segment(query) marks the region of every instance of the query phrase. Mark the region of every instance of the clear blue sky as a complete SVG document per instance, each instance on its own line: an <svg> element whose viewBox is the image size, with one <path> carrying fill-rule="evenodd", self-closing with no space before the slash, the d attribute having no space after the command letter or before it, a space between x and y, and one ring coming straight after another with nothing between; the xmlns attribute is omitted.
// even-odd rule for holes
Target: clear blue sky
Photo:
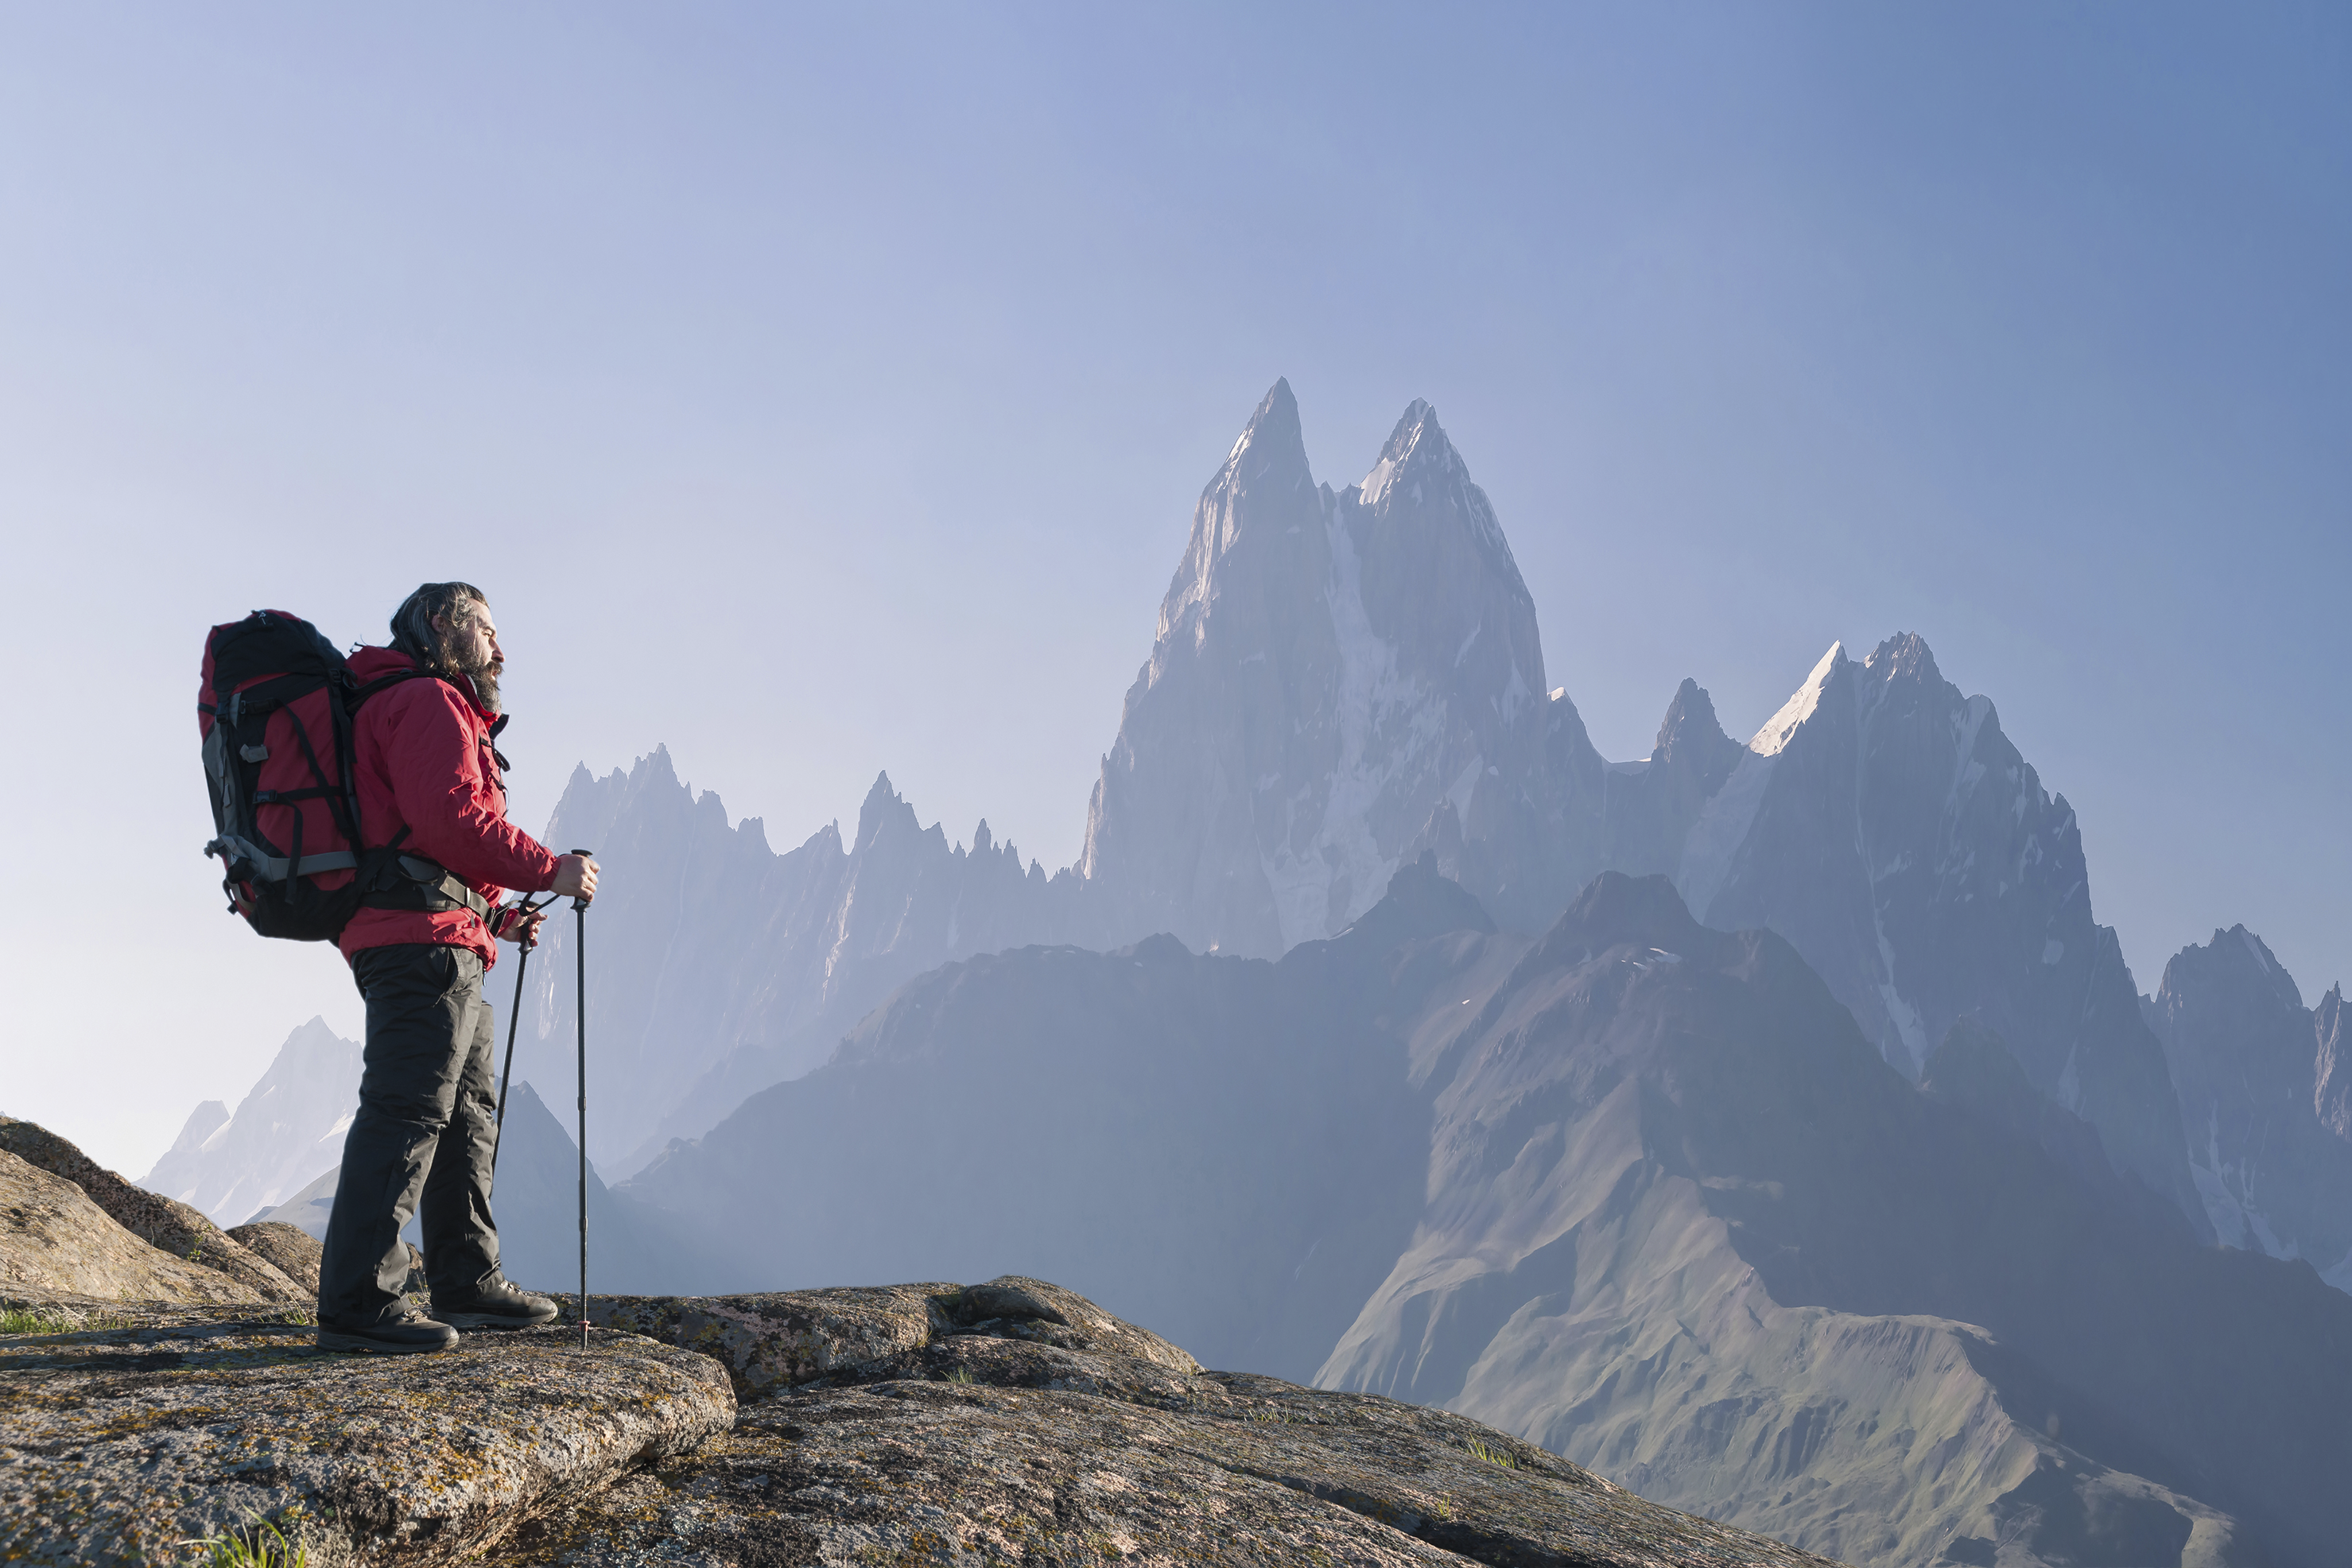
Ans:
<svg viewBox="0 0 2352 1568"><path fill-rule="evenodd" d="M0 524L7 542L17 745L3 790L22 872L6 926L0 1109L48 1121L137 1176L198 1098L240 1096L295 1022L359 1016L332 954L252 940L217 909L190 701L203 627L267 602L371 639L406 587L456 574L489 589L510 649L518 815L536 828L575 759L604 771L666 740L684 773L789 846L856 805L879 767L959 839L982 816L1052 868L1066 862L1198 493L1267 384L1290 377L1321 477L1356 479L1408 399L1429 397L1496 505L1541 612L1548 662L1611 757L1643 755L1677 680L1696 676L1742 735L1776 708L1828 645L1917 629L2082 815L2098 911L2149 989L2176 947L2243 920L2316 992L2352 968L2347 577L2352 554L2352 14L2340 6L1989 5L918 7L273 7L0 5Z"/></svg>

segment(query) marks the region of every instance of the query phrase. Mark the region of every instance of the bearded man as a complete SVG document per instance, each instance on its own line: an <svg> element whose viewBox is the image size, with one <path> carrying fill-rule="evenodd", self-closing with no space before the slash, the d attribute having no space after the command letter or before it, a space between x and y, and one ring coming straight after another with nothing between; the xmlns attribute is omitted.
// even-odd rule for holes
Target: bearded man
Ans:
<svg viewBox="0 0 2352 1568"><path fill-rule="evenodd" d="M348 664L359 684L407 675L361 704L353 726L355 794L368 842L399 853L339 938L367 1009L362 1079L324 1244L316 1341L323 1349L399 1352L448 1349L461 1328L523 1328L553 1321L554 1302L517 1289L502 1278L489 1193L496 1137L492 1010L482 991L500 939L534 945L544 911L496 907L507 889L593 898L598 868L586 856L556 856L506 819L505 763L493 743L505 725L499 691L503 653L486 595L467 583L425 584L393 616L391 647L359 648ZM403 1294L410 1262L399 1233L413 1214L420 1222L433 1313L419 1312Z"/></svg>

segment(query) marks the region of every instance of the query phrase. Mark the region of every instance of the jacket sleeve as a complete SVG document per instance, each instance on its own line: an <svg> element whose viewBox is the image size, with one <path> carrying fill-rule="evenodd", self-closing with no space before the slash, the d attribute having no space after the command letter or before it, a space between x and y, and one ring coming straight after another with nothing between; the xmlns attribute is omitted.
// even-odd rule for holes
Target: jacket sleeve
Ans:
<svg viewBox="0 0 2352 1568"><path fill-rule="evenodd" d="M404 847L439 864L478 888L541 891L552 884L557 858L502 815L499 787L482 773L482 752L457 703L463 700L438 681L410 682L415 697L399 706L385 758L396 805L411 833Z"/></svg>

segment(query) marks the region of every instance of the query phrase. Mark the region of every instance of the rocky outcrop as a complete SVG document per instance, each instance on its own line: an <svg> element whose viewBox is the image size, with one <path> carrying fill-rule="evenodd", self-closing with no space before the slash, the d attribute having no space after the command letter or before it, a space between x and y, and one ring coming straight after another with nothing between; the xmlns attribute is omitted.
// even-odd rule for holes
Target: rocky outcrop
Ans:
<svg viewBox="0 0 2352 1568"><path fill-rule="evenodd" d="M0 1295L12 1301L41 1301L60 1294L101 1300L220 1303L255 1302L263 1299L259 1291L222 1273L170 1255L129 1232L93 1203L79 1186L0 1148Z"/></svg>
<svg viewBox="0 0 2352 1568"><path fill-rule="evenodd" d="M0 1117L0 1148L74 1184L126 1231L163 1252L214 1271L252 1290L261 1300L294 1302L315 1300L315 1289L308 1290L263 1258L226 1235L191 1205L151 1193L95 1164L69 1142L31 1122Z"/></svg>
<svg viewBox="0 0 2352 1568"><path fill-rule="evenodd" d="M82 1568L129 1568L213 1542L283 1538L318 1566L671 1561L719 1563L1096 1563L1125 1559L1253 1563L1573 1564L1601 1568L1822 1568L1822 1558L1657 1505L1464 1416L1202 1368L1179 1348L1046 1281L1006 1275L982 1284L824 1290L730 1303L599 1299L598 1319L640 1321L675 1341L728 1340L732 1371L683 1346L611 1328L467 1336L452 1353L382 1359L320 1354L307 1327L234 1310L124 1310L0 1341L0 1557Z"/></svg>
<svg viewBox="0 0 2352 1568"><path fill-rule="evenodd" d="M1005 1276L982 1286L803 1291L755 1302L593 1302L597 1316L633 1317L699 1343L713 1334L765 1336L770 1347L738 1358L741 1409L732 1430L687 1457L525 1524L487 1558L495 1564L637 1560L688 1543L707 1560L755 1563L1099 1563L1124 1560L1279 1565L1300 1563L1583 1565L1587 1568L1818 1568L1823 1560L1732 1528L1656 1506L1549 1454L1462 1416L1245 1374L1203 1372L1181 1351L1068 1291L1035 1279Z"/></svg>
<svg viewBox="0 0 2352 1568"><path fill-rule="evenodd" d="M636 1465L679 1454L730 1426L736 1403L723 1373L706 1358L634 1336L599 1330L583 1353L576 1330L468 1336L454 1352L380 1359L321 1354L306 1321L275 1321L248 1309L204 1312L113 1311L108 1327L0 1340L0 1559L110 1568L179 1559L191 1543L268 1521L304 1549L315 1568L362 1563L437 1564L458 1562L505 1537L535 1511L572 1500Z"/></svg>
<svg viewBox="0 0 2352 1568"><path fill-rule="evenodd" d="M1164 1339L1113 1317L1082 1297L1043 1280L1008 1275L982 1285L918 1284L866 1289L835 1289L714 1298L591 1297L590 1321L642 1333L711 1355L727 1367L740 1396L748 1400L824 1380L857 1381L866 1368L956 1335L982 1334L1111 1352L1188 1377L1203 1370L1191 1355Z"/></svg>

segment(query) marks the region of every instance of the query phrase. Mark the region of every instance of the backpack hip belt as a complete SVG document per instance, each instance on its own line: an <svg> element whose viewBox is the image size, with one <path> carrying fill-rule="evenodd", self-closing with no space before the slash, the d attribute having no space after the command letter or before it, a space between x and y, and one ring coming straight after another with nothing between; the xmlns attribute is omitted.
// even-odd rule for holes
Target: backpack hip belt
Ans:
<svg viewBox="0 0 2352 1568"><path fill-rule="evenodd" d="M367 853L374 874L362 878L369 889L359 900L362 908L445 912L462 908L469 910L487 923L491 920L492 905L453 872L424 858L397 852L396 845Z"/></svg>

